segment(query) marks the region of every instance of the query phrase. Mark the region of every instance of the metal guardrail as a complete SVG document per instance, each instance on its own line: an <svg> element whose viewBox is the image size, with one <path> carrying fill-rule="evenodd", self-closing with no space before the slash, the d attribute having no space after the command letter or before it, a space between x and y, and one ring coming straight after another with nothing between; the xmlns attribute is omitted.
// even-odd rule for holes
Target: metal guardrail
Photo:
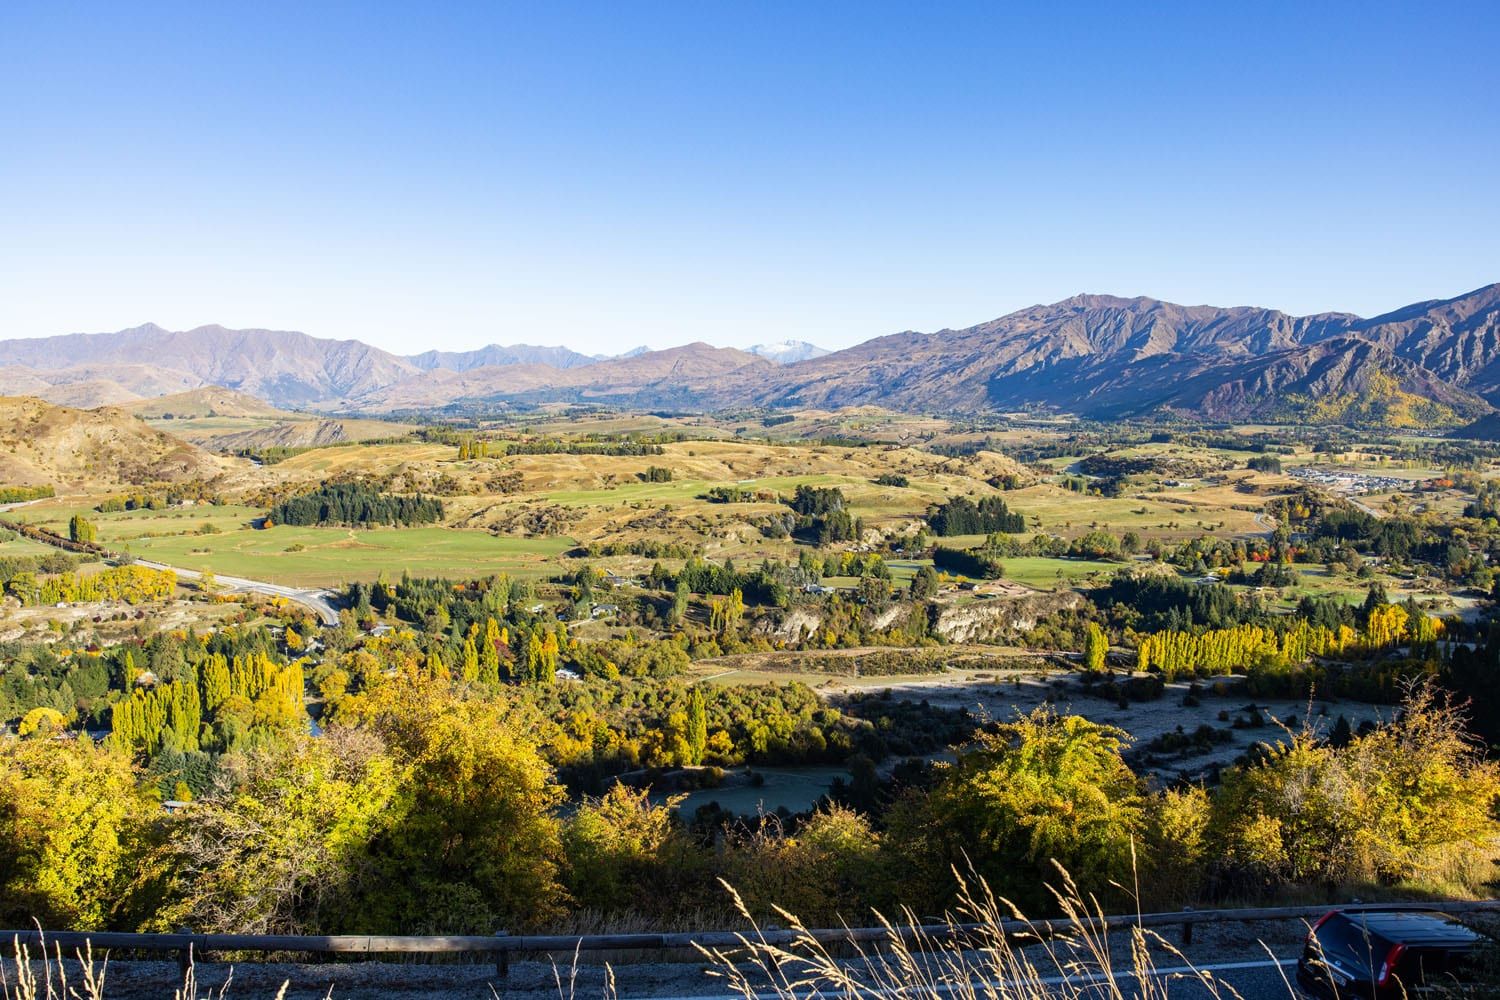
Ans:
<svg viewBox="0 0 1500 1000"><path fill-rule="evenodd" d="M1009 920L996 927L984 924L933 924L903 927L878 927L795 930L769 927L761 930L587 935L508 935L425 936L339 935L315 936L241 934L154 933L18 930L0 932L0 940L26 946L73 951L84 949L176 952L184 966L196 955L212 952L300 953L357 956L429 954L479 954L493 956L500 974L506 974L510 954L739 948L747 941L786 946L811 938L825 945L884 942L894 934L908 940L919 938L938 940L999 933L1016 938L1043 938L1078 930L1181 927L1184 943L1191 943L1192 929L1199 924L1292 920L1314 921L1332 909L1371 910L1402 908L1454 913L1500 910L1500 900L1479 901L1327 904L1318 906L1200 910L1106 916L1084 920Z"/></svg>

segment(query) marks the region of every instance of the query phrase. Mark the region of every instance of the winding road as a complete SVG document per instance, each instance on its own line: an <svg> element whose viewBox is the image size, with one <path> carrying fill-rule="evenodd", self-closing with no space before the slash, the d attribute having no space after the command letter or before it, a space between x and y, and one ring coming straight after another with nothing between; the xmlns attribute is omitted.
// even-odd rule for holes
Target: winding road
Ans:
<svg viewBox="0 0 1500 1000"><path fill-rule="evenodd" d="M332 593L325 590L295 588L271 583L215 574L215 581L218 586L232 593L253 593L283 598L306 607L316 615L324 626L336 626L339 622L338 610L332 604ZM202 574L198 571L138 558L135 564L158 570L171 570L181 579L198 580ZM38 502L34 500L0 505L0 513L5 513Z"/></svg>
<svg viewBox="0 0 1500 1000"><path fill-rule="evenodd" d="M253 593L283 598L303 606L314 612L324 626L336 626L339 622L338 612L331 603L332 593L325 590L295 588L242 578L214 574L214 581L219 588L234 593ZM136 559L135 564L158 570L171 570L181 578L195 580L202 576L201 572L143 559Z"/></svg>

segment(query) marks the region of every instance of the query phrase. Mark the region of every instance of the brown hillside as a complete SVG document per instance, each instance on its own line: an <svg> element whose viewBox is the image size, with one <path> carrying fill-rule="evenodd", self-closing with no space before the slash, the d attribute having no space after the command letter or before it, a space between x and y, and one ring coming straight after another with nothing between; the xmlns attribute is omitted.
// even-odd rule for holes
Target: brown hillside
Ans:
<svg viewBox="0 0 1500 1000"><path fill-rule="evenodd" d="M161 418L169 415L178 419L212 417L252 417L274 419L285 419L291 415L247 393L218 386L206 386L200 388L125 404L119 408L145 419Z"/></svg>
<svg viewBox="0 0 1500 1000"><path fill-rule="evenodd" d="M439 369L374 392L354 402L357 409L376 411L412 409L443 404L458 399L510 398L515 397L628 400L638 395L653 399L671 395L685 385L711 385L714 379L732 372L750 377L776 369L775 363L734 348L717 348L701 342L680 347L607 360L565 370L537 364L476 368L458 373Z"/></svg>
<svg viewBox="0 0 1500 1000"><path fill-rule="evenodd" d="M32 397L0 397L0 482L9 485L53 485L61 489L211 478L221 470L220 462L197 447L150 428L126 412L115 408L83 410L54 405Z"/></svg>
<svg viewBox="0 0 1500 1000"><path fill-rule="evenodd" d="M386 436L401 431L400 425L388 425L373 421L347 421L334 419L283 421L274 425L202 438L201 443L220 452L233 453L244 450L255 451L274 447L293 448L322 446Z"/></svg>

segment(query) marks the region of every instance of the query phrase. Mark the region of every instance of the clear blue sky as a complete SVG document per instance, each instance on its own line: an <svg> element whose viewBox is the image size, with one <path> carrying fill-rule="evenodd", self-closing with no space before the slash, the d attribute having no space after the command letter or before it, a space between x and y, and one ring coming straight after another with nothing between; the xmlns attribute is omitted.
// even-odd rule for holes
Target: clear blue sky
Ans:
<svg viewBox="0 0 1500 1000"><path fill-rule="evenodd" d="M527 341L604 352L698 340L737 345L795 337L837 348L892 331L962 326L1082 291L1368 314L1500 280L1500 3L1088 4L609 3L582 4L70 3L7 0L0 14L0 338L115 329L150 320L175 328L213 322L359 338L401 352Z"/></svg>

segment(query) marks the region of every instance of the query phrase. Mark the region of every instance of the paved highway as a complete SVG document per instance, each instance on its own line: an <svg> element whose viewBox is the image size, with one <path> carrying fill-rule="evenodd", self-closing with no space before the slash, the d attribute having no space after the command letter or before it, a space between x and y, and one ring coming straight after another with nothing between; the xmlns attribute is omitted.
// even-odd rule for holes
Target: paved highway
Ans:
<svg viewBox="0 0 1500 1000"><path fill-rule="evenodd" d="M1290 1000L1298 995L1292 984L1296 966L1296 959L1273 960L1267 958L1253 961L1211 963L1193 968L1185 965L1158 969L1152 981L1143 988L1132 973L1115 973L1115 980L1125 996L1169 997L1173 1000L1210 1000L1232 995L1247 1000ZM1045 985L1058 987L1059 996L1110 996L1108 983L1100 976L1072 976L1065 981L1060 975L1042 981ZM936 985L918 992L965 996L1005 995L1005 983L975 983L965 987ZM724 1000L728 993L702 993L682 996L665 996L661 994L642 994L638 997L622 997L622 1000ZM904 991L860 991L860 996L896 996ZM757 993L752 1000L781 1000L776 993ZM1211 988L1200 974L1205 974L1214 981Z"/></svg>
<svg viewBox="0 0 1500 1000"><path fill-rule="evenodd" d="M302 605L315 613L324 626L338 625L339 620L338 613L331 603L331 593L323 590L293 588L261 581L215 574L214 579L219 587L230 592L248 592L280 597ZM195 580L202 576L200 572L148 560L136 559L138 565L159 570L171 570L182 578Z"/></svg>
<svg viewBox="0 0 1500 1000"><path fill-rule="evenodd" d="M1138 983L1132 973L1115 973L1114 978L1124 996L1157 998L1165 996L1173 1000L1221 1000L1228 995L1247 1000L1290 1000L1297 997L1294 983L1295 959L1267 959L1209 963L1197 967L1179 966L1159 968L1149 984ZM1084 997L1112 995L1108 982L1100 975L1079 975L1066 978L1059 976L1042 979L1044 985L1058 988L1058 996ZM1005 995L1006 983L975 983L964 987L937 985L919 990L924 994L936 993L960 997L968 996ZM622 1000L725 1000L728 993L683 995L641 994L637 996L625 996L629 989L622 989ZM860 997L908 995L909 991L860 991ZM782 1000L775 992L754 994L753 1000ZM823 995L839 992L834 988Z"/></svg>
<svg viewBox="0 0 1500 1000"><path fill-rule="evenodd" d="M229 592L248 592L281 597L304 606L315 613L325 627L339 624L338 613L330 601L331 593L323 590L294 588L242 578L215 575L218 585ZM197 579L202 575L197 571L147 560L136 560L139 565L158 570L172 570L183 579ZM4 513L38 502L34 500L0 505L0 513Z"/></svg>

